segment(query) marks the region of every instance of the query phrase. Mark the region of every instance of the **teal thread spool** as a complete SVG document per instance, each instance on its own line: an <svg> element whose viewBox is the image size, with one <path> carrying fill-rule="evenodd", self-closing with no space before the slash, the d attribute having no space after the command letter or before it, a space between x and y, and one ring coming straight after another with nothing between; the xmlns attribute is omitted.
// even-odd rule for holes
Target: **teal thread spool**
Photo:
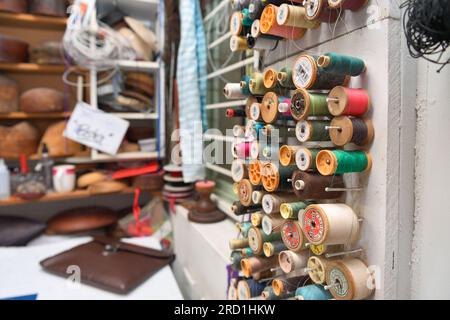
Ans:
<svg viewBox="0 0 450 320"><path fill-rule="evenodd" d="M281 241L277 241L275 242L266 242L263 244L263 248L264 254L266 257L271 257L281 252L282 251L286 250L286 248L285 244Z"/></svg>
<svg viewBox="0 0 450 320"><path fill-rule="evenodd" d="M246 75L241 79L240 85L241 87L241 93L245 95L249 95L251 94L250 89L250 85L249 87L250 81L250 76Z"/></svg>
<svg viewBox="0 0 450 320"><path fill-rule="evenodd" d="M278 72L277 77L279 84L283 87L289 89L294 89L296 88L292 80L292 69L290 68L284 67Z"/></svg>
<svg viewBox="0 0 450 320"><path fill-rule="evenodd" d="M317 93L311 93L306 90L302 89L297 89L294 93L292 97L291 104L291 113L293 118L297 120L303 120L311 116L330 116L327 99L328 98L327 94Z"/></svg>
<svg viewBox="0 0 450 320"><path fill-rule="evenodd" d="M327 53L327 54L320 56L317 61L318 66L327 72L330 72L334 74L348 75L354 77L361 75L366 69L365 62L361 59L355 57L337 54L338 53Z"/></svg>
<svg viewBox="0 0 450 320"><path fill-rule="evenodd" d="M312 300L310 301L319 300L328 300L332 299L332 296L330 292L324 289L324 287L320 285L310 285L302 287L301 287L296 290L295 295L296 299L299 300Z"/></svg>
<svg viewBox="0 0 450 320"><path fill-rule="evenodd" d="M322 175L327 176L338 174L351 173L358 173L368 171L372 168L372 159L371 155L367 152L361 151L327 150L321 150L317 156L316 163L318 170Z"/></svg>
<svg viewBox="0 0 450 320"><path fill-rule="evenodd" d="M329 121L298 121L296 128L296 134L297 138L300 142L315 141L330 141L330 136L327 127L331 125Z"/></svg>
<svg viewBox="0 0 450 320"><path fill-rule="evenodd" d="M244 238L248 237L248 232L252 226L251 222L245 222L243 223L237 223L236 226L238 230Z"/></svg>
<svg viewBox="0 0 450 320"><path fill-rule="evenodd" d="M254 20L249 16L249 10L247 9L243 9L242 12L242 22L243 26L247 27L251 27L252 24Z"/></svg>
<svg viewBox="0 0 450 320"><path fill-rule="evenodd" d="M292 297L292 294L287 294L279 296L276 295L272 286L270 286L265 288L261 295L264 300L280 300L287 299Z"/></svg>
<svg viewBox="0 0 450 320"><path fill-rule="evenodd" d="M254 254L252 250L250 249L252 248L245 248L241 250L241 255L244 257L250 257L254 256Z"/></svg>

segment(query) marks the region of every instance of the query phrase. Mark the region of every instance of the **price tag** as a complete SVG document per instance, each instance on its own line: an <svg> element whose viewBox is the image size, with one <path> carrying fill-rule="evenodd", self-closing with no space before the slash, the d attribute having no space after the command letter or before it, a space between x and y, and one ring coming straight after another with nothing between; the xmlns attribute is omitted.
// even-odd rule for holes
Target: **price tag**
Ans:
<svg viewBox="0 0 450 320"><path fill-rule="evenodd" d="M128 121L122 119L99 110L93 108L89 105L83 102L79 102L76 106L70 118L65 130L64 135L67 138L89 147L112 155L116 154L130 125Z"/></svg>

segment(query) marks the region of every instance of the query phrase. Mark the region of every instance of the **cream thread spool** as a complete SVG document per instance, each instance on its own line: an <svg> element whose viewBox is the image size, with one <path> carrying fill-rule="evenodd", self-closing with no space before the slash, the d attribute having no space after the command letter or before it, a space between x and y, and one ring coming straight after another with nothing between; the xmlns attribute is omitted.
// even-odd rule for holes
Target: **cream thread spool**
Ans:
<svg viewBox="0 0 450 320"><path fill-rule="evenodd" d="M243 180L247 178L248 178L248 172L246 164L242 159L235 159L232 163L231 168L232 178L234 182L238 183Z"/></svg>
<svg viewBox="0 0 450 320"><path fill-rule="evenodd" d="M293 194L285 194L281 195L273 194L265 194L262 200L262 205L263 211L267 214L272 214L279 213L282 204L296 201L298 198Z"/></svg>
<svg viewBox="0 0 450 320"><path fill-rule="evenodd" d="M325 288L330 290L330 292L336 300L362 300L367 298L374 292L374 279L373 275L365 264L361 260L349 258L349 259L338 260L329 263L326 272L326 281L327 285Z"/></svg>
<svg viewBox="0 0 450 320"><path fill-rule="evenodd" d="M317 155L320 150L321 149L309 149L304 147L300 147L297 151L295 157L295 161L298 168L302 171L316 170L316 159Z"/></svg>
<svg viewBox="0 0 450 320"><path fill-rule="evenodd" d="M324 284L326 280L326 268L330 261L321 257L312 256L314 257L310 257L307 263L306 271L309 275L312 281L317 284Z"/></svg>
<svg viewBox="0 0 450 320"><path fill-rule="evenodd" d="M312 244L317 245L323 244L327 245L342 244L350 244L355 242L359 238L360 222L356 214L350 206L343 204L313 204L306 208L303 218L303 223L304 233L306 237Z"/></svg>
<svg viewBox="0 0 450 320"><path fill-rule="evenodd" d="M243 275L248 278L257 273L261 273L277 266L278 264L278 256L274 256L269 258L257 257L252 257L241 260L241 267ZM254 277L255 281L257 279Z"/></svg>
<svg viewBox="0 0 450 320"><path fill-rule="evenodd" d="M303 271L300 269L304 269L307 265L308 260L309 256L307 251L304 251L299 253L295 253L291 251L286 251L281 252L278 257L280 267L284 273L288 274L295 271Z"/></svg>
<svg viewBox="0 0 450 320"><path fill-rule="evenodd" d="M237 36L232 36L230 39L230 50L233 52L249 50L250 48L248 47L247 40L246 38Z"/></svg>
<svg viewBox="0 0 450 320"><path fill-rule="evenodd" d="M304 236L303 230L301 225L298 221L292 220L286 220L281 227L281 237L284 243L288 249L294 252L300 252L306 249L306 239Z"/></svg>
<svg viewBox="0 0 450 320"><path fill-rule="evenodd" d="M229 83L225 85L224 90L224 96L228 99L244 99L248 97L242 93L240 83Z"/></svg>
<svg viewBox="0 0 450 320"><path fill-rule="evenodd" d="M286 3L285 4L281 4L278 10L277 19L277 23L280 25L312 29L320 27L320 21L314 20L310 20L306 19L306 9L303 7L290 5Z"/></svg>
<svg viewBox="0 0 450 320"><path fill-rule="evenodd" d="M266 235L270 235L275 232L280 232L281 227L285 220L280 216L274 216L272 215L270 216L267 215L263 217L262 222L262 227L263 231Z"/></svg>
<svg viewBox="0 0 450 320"><path fill-rule="evenodd" d="M276 241L281 239L281 237L280 233L273 233L269 235L267 235L261 231L261 229L255 227L251 227L248 232L249 246L255 254L259 255L263 253L263 246L264 242L269 242Z"/></svg>
<svg viewBox="0 0 450 320"><path fill-rule="evenodd" d="M253 213L251 216L251 222L254 227L260 227L262 222L262 220L264 216L264 214L260 213Z"/></svg>
<svg viewBox="0 0 450 320"><path fill-rule="evenodd" d="M249 242L248 239L233 239L229 241L229 246L231 250L234 250L241 249L245 248L249 246Z"/></svg>

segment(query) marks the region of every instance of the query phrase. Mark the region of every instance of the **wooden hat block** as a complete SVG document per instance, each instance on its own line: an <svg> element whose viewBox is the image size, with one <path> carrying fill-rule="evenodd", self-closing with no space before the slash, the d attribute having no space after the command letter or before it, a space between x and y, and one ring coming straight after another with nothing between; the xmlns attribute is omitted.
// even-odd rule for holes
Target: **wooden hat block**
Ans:
<svg viewBox="0 0 450 320"><path fill-rule="evenodd" d="M198 181L195 186L197 192L199 196L199 200L194 208L190 210L188 217L189 220L193 222L206 224L219 222L226 219L226 215L218 209L215 203L211 201L210 197L215 187L215 182L211 181Z"/></svg>

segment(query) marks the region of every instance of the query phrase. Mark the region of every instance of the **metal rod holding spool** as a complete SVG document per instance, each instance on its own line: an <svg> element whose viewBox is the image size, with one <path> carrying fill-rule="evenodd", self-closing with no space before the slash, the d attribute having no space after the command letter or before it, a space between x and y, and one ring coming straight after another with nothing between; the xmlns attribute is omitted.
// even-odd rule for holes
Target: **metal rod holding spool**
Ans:
<svg viewBox="0 0 450 320"><path fill-rule="evenodd" d="M342 130L342 127L334 126L326 126L325 129L328 130Z"/></svg>
<svg viewBox="0 0 450 320"><path fill-rule="evenodd" d="M325 291L326 290L329 290L338 286L340 285L338 284L340 283L336 282L333 284L324 286Z"/></svg>
<svg viewBox="0 0 450 320"><path fill-rule="evenodd" d="M332 101L334 102L338 102L341 100L338 98L333 98L329 97L325 100L328 102Z"/></svg>
<svg viewBox="0 0 450 320"><path fill-rule="evenodd" d="M362 191L365 189L360 187L356 188L338 188L328 187L324 189L326 190L324 191L329 192L338 192L355 191Z"/></svg>
<svg viewBox="0 0 450 320"><path fill-rule="evenodd" d="M334 253L331 253L325 254L325 256L327 259L340 256L348 255L362 252L364 250L361 248L353 250L349 251L346 251Z"/></svg>

